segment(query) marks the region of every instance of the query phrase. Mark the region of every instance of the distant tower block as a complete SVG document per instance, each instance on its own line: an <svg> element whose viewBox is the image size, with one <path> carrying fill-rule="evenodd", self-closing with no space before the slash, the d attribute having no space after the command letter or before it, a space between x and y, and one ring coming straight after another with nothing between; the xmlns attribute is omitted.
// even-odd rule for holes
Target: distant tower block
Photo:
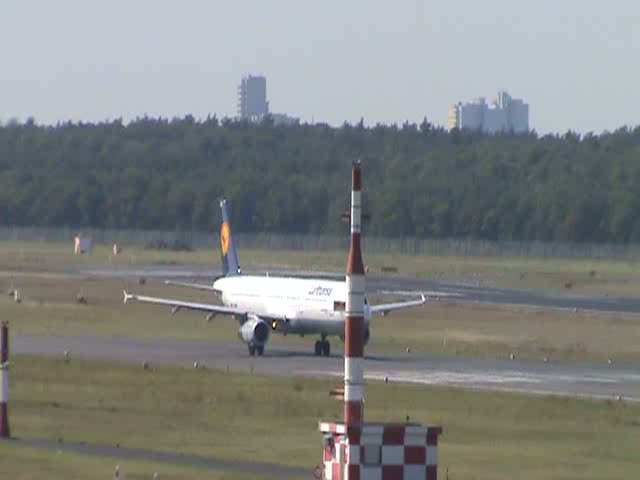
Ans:
<svg viewBox="0 0 640 480"><path fill-rule="evenodd" d="M10 438L10 433L8 413L9 385L9 370L8 355L9 351L8 326L6 322L2 322L0 326L0 439L6 439Z"/></svg>
<svg viewBox="0 0 640 480"><path fill-rule="evenodd" d="M242 78L241 82L238 88L238 118L255 122L260 121L269 114L269 105L267 101L266 86L266 78L263 76L255 76L249 75Z"/></svg>
<svg viewBox="0 0 640 480"><path fill-rule="evenodd" d="M506 132L525 133L529 131L529 105L521 99L512 98L506 91L499 91L497 97L488 102L483 96L471 102L465 103L459 102L450 108L448 114L448 126L449 130L455 129L480 131L491 134Z"/></svg>
<svg viewBox="0 0 640 480"><path fill-rule="evenodd" d="M364 418L364 323L365 271L363 265L360 240L361 232L361 193L362 179L360 163L354 163L352 172L350 246L346 278L347 292L345 332L344 389L344 422L319 422L319 429L323 434L323 465L317 472L322 472L325 480L437 480L437 450L438 438L442 431L441 427L405 423L365 423Z"/></svg>

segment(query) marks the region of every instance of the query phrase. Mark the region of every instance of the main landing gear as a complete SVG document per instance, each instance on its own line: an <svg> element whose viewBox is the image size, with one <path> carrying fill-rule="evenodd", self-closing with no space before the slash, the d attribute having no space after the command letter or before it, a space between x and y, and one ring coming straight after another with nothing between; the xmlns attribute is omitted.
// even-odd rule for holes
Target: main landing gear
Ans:
<svg viewBox="0 0 640 480"><path fill-rule="evenodd" d="M256 345L248 344L248 349L250 356L254 356L257 353L261 357L264 353L264 345Z"/></svg>
<svg viewBox="0 0 640 480"><path fill-rule="evenodd" d="M315 342L315 348L314 346L315 355L318 356L325 355L323 356L329 357L330 355L330 343L326 338L326 336L322 336L322 339Z"/></svg>

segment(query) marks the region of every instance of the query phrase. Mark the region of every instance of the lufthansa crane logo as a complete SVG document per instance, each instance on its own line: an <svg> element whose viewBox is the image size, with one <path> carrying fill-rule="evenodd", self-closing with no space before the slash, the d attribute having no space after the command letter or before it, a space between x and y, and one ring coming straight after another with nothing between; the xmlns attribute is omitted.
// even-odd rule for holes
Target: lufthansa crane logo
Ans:
<svg viewBox="0 0 640 480"><path fill-rule="evenodd" d="M222 224L221 233L221 245L222 253L225 257L227 255L230 247L231 239L231 234L229 225L226 222Z"/></svg>

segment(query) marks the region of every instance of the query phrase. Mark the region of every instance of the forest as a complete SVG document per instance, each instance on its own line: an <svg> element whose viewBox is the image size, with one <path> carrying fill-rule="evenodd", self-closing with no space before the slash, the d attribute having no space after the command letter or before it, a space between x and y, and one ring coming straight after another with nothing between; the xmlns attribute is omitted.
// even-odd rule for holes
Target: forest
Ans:
<svg viewBox="0 0 640 480"><path fill-rule="evenodd" d="M365 210L371 215L366 233L391 237L454 238L621 243L640 242L640 127L586 135L570 132L560 135L516 134L485 135L478 132L446 131L429 123L367 126L363 124L276 126L268 119L259 124L210 117L201 121L189 116L174 119L142 118L126 123L120 120L98 123L63 123L53 126L14 122L0 126L0 225L97 227L151 229L218 230L218 198L230 198L235 228L249 232L337 233L346 231L340 215L348 208L351 162L357 159L363 164Z"/></svg>

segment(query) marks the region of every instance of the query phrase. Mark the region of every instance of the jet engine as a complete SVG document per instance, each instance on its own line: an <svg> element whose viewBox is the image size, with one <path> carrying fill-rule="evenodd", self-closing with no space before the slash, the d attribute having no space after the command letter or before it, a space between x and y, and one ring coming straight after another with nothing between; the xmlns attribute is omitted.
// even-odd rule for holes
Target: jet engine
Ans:
<svg viewBox="0 0 640 480"><path fill-rule="evenodd" d="M370 331L369 326L365 326L364 337L364 343L367 344L368 344L370 337ZM344 342L345 338L344 335L340 335L340 337L339 337L342 342Z"/></svg>
<svg viewBox="0 0 640 480"><path fill-rule="evenodd" d="M269 337L270 329L269 324L262 319L256 316L250 316L241 326L238 332L238 336L247 344L255 346L261 346L267 343Z"/></svg>

